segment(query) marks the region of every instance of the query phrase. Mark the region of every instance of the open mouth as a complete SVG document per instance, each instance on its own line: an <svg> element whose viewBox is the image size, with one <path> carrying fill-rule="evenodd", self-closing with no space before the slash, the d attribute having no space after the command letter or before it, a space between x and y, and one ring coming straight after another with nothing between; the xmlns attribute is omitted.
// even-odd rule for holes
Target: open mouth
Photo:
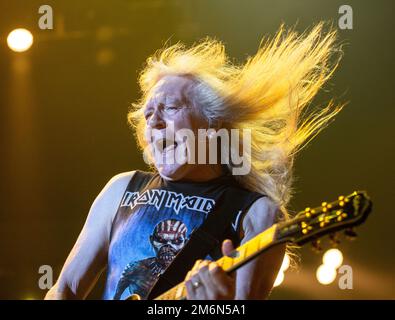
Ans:
<svg viewBox="0 0 395 320"><path fill-rule="evenodd" d="M178 144L175 140L163 138L161 138L155 141L155 145L156 149L163 153L165 153L171 150L174 150L178 145Z"/></svg>

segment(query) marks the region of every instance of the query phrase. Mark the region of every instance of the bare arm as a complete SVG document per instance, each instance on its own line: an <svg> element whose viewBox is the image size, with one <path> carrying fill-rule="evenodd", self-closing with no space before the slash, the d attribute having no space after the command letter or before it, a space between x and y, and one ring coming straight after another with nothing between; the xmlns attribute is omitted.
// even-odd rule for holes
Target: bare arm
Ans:
<svg viewBox="0 0 395 320"><path fill-rule="evenodd" d="M63 267L60 275L56 283L48 292L45 299L85 299L95 284L107 264L108 243L112 222L124 192L134 172L133 171L116 175L109 181L94 201L91 207L86 221L80 234Z"/></svg>
<svg viewBox="0 0 395 320"><path fill-rule="evenodd" d="M281 266L285 252L285 245L279 245L270 249L245 265L237 271L236 286L236 299L266 299L269 295L271 291L278 272ZM242 245L246 242L274 224L278 208L267 198L265 197L257 200L250 208L244 218L242 226L244 232L244 236L242 240Z"/></svg>

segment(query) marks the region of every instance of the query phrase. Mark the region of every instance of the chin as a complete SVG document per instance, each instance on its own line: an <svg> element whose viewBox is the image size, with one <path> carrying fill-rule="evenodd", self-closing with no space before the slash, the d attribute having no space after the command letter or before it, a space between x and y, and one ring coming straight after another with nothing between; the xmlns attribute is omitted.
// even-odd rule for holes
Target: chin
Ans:
<svg viewBox="0 0 395 320"><path fill-rule="evenodd" d="M156 167L158 172L161 176L163 178L166 180L172 181L176 181L182 179L187 175L188 171L188 166L186 165L181 165L175 164L173 165L161 165Z"/></svg>
<svg viewBox="0 0 395 320"><path fill-rule="evenodd" d="M157 151L154 159L155 166L159 174L166 180L174 181L182 179L186 177L191 169L191 166L187 163L188 156L187 149L185 144L180 144L175 147L170 146L168 150L164 152L162 151Z"/></svg>

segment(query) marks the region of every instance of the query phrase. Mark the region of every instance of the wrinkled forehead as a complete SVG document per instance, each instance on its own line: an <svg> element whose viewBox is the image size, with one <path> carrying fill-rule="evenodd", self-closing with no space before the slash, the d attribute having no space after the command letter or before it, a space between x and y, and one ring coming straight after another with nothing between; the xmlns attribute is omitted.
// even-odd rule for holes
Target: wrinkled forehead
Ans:
<svg viewBox="0 0 395 320"><path fill-rule="evenodd" d="M190 95L192 94L192 90L194 82L191 78L184 76L165 76L160 79L151 90L147 97L146 106L162 103L166 104L173 103L188 103L190 100Z"/></svg>

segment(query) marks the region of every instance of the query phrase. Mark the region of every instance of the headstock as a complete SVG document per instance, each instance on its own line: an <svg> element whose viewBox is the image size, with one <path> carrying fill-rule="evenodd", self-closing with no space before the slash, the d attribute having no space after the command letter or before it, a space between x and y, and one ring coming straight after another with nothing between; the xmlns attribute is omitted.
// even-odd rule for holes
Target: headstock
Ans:
<svg viewBox="0 0 395 320"><path fill-rule="evenodd" d="M356 191L347 196L339 196L337 200L329 203L323 202L320 207L311 208L307 208L296 215L295 218L285 222L279 223L277 237L277 241L283 241L292 242L301 245L310 241L316 244L317 249L319 249L319 243L317 244L317 240L321 237L327 234L332 234L339 230L345 229L346 236L355 237L356 235L352 228L364 222L370 212L372 207L372 203L365 191ZM338 243L336 237L332 235L330 240L334 243Z"/></svg>

